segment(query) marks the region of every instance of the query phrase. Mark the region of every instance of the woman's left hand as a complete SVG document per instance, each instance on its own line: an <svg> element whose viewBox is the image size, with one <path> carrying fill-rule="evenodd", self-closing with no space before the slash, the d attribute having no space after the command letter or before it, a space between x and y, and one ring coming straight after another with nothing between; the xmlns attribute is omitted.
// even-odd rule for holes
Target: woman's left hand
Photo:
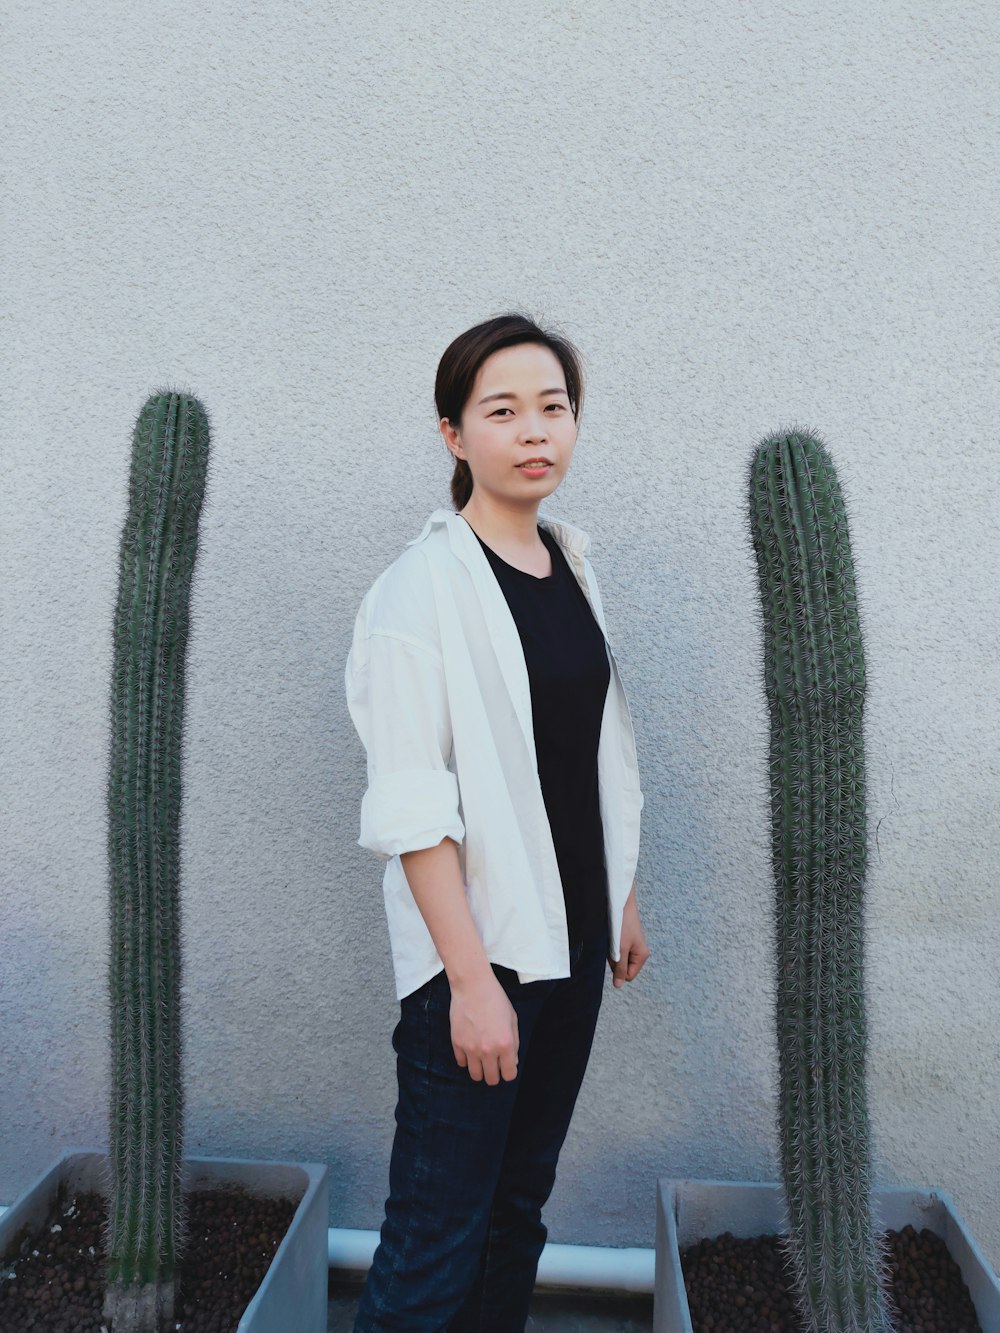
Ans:
<svg viewBox="0 0 1000 1333"><path fill-rule="evenodd" d="M619 961L608 960L613 974L613 986L620 989L625 983L633 981L651 955L639 920L634 883L624 907L620 942Z"/></svg>

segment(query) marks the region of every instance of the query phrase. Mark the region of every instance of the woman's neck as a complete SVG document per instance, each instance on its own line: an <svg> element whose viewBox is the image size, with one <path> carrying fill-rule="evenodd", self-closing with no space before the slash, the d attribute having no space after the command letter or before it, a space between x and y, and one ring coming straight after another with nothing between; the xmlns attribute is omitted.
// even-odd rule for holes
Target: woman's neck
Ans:
<svg viewBox="0 0 1000 1333"><path fill-rule="evenodd" d="M538 503L531 506L504 507L479 498L474 494L460 513L484 541L491 545L495 543L510 550L520 549L527 553L538 550L543 544L538 534Z"/></svg>

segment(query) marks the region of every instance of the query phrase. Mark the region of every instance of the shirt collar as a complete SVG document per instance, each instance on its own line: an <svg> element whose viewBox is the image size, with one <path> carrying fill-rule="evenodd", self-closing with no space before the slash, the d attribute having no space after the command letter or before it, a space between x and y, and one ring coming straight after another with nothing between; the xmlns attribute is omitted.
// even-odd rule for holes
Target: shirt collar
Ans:
<svg viewBox="0 0 1000 1333"><path fill-rule="evenodd" d="M547 514L540 510L538 514L539 524L551 532L562 546L575 553L582 556L589 550L591 542L589 535L581 528ZM424 540L435 526L444 525L448 527L453 535L458 529L466 530L471 526L455 511L441 507L431 513L419 535L406 544L411 545Z"/></svg>

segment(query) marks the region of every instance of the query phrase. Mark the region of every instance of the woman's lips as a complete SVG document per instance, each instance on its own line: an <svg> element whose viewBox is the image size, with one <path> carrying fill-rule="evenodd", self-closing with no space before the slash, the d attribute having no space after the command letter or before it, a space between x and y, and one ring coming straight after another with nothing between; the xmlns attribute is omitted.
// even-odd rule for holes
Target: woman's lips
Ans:
<svg viewBox="0 0 1000 1333"><path fill-rule="evenodd" d="M540 475L547 471L552 465L548 463L528 463L517 465L519 470L529 475Z"/></svg>

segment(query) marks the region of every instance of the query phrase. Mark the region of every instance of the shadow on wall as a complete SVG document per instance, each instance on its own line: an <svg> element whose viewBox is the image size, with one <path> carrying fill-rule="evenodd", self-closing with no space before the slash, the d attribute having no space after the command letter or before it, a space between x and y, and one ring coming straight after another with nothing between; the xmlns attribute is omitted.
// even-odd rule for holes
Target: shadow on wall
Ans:
<svg viewBox="0 0 1000 1333"><path fill-rule="evenodd" d="M777 1170L776 1137L777 1056L773 1023L773 894L770 859L767 707L761 684L760 633L755 620L756 579L749 538L733 534L739 593L722 605L717 588L707 589L697 550L686 547L670 552L669 612L643 626L644 650L651 660L669 662L670 670L638 704L646 723L643 749L661 792L656 800L644 776L643 847L639 872L657 983L660 1033L654 1059L669 1051L662 1165L665 1173L767 1179Z"/></svg>

